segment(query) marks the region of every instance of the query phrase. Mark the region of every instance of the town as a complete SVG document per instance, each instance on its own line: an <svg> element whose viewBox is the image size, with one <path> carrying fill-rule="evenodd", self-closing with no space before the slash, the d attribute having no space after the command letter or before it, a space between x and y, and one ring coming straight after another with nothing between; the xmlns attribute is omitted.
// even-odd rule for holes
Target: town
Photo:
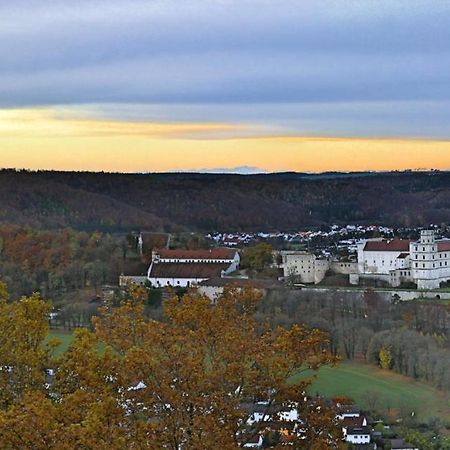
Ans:
<svg viewBox="0 0 450 450"><path fill-rule="evenodd" d="M306 231L293 234L287 233L210 233L206 235L203 249L169 248L170 237L165 238L166 248L144 248L144 233L134 234L139 254L151 254L151 260L145 274L122 275L119 284L123 286L131 282L141 285L148 284L154 288L200 286L221 278L220 284L225 285L227 280L235 283L250 278L245 270L240 270L241 253L263 242L272 247L272 257L268 260L271 267L275 269L273 278L288 285L294 286L319 285L334 275L340 286L363 286L377 288L400 288L404 290L433 291L445 287L450 280L450 235L448 226L441 228L432 226L428 229L394 229L382 226L361 226L349 225L345 227L334 225L327 231Z"/></svg>

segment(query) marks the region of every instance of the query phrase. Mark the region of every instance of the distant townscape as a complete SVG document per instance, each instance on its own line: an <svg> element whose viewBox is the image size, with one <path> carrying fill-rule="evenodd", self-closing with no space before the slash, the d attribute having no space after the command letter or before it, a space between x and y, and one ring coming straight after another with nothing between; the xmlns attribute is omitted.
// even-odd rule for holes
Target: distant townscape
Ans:
<svg viewBox="0 0 450 450"><path fill-rule="evenodd" d="M153 288L201 286L214 278L216 284L224 285L226 281L243 284L243 280L250 278L245 271L240 270L241 254L259 242L276 242L280 248L292 247L296 244L308 248L300 250L272 249L271 267L276 269L276 280L292 286L318 285L331 275L337 275L349 286L365 286L428 290L436 290L450 282L450 239L439 236L437 228L414 230L419 239L411 239L399 237L407 234L411 235L411 230L397 230L382 226L358 226L350 225L342 228L335 225L328 231L306 231L293 234L275 233L239 233L231 234L209 233L204 237L214 246L203 249L152 249L151 261L146 274L123 275L120 279L121 286L133 282L141 285L148 284ZM138 235L137 243L140 253L144 253L142 233ZM363 237L375 234L380 237Z"/></svg>

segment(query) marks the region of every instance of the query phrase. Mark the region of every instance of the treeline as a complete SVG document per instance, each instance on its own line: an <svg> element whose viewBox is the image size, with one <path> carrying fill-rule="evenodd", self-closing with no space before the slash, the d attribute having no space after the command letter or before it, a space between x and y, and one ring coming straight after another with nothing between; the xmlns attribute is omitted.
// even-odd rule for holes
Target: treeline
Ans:
<svg viewBox="0 0 450 450"><path fill-rule="evenodd" d="M35 172L4 170L0 172L0 221L44 228L72 227L78 229L112 231L139 229L154 231L187 231L296 230L300 227L318 226L336 223L359 223L364 224L381 223L394 226L417 226L450 222L450 172L416 172L365 174L338 174L312 175L291 173L259 175L232 175L175 173L169 174L120 174L53 172Z"/></svg>
<svg viewBox="0 0 450 450"><path fill-rule="evenodd" d="M450 390L450 311L448 305L438 300L432 300L401 302L389 302L381 298L376 292L369 290L364 293L332 291L328 294L300 291L277 290L270 293L261 304L258 313L260 323L268 320L274 325L289 326L294 323L304 323L312 327L316 327L328 333L329 339L329 349L332 354L339 355L348 360L363 359L373 364L387 368L418 380L426 381L441 389Z"/></svg>
<svg viewBox="0 0 450 450"><path fill-rule="evenodd" d="M128 243L125 236L120 236L96 232L91 233L75 231L71 229L52 231L35 230L28 227L0 225L0 277L7 285L13 299L39 291L42 295L51 298L57 297L68 292L90 287L97 289L105 283L112 283L117 284L119 274L123 271L125 258L128 250Z"/></svg>
<svg viewBox="0 0 450 450"><path fill-rule="evenodd" d="M421 334L414 330L404 328L397 330L388 330L375 334L371 340L366 355L368 361L375 364L379 364L380 360L380 352L385 351L387 356L386 367L404 375L431 383L437 388L445 390L450 390L450 352L447 343L443 341L443 337L439 335L430 336Z"/></svg>

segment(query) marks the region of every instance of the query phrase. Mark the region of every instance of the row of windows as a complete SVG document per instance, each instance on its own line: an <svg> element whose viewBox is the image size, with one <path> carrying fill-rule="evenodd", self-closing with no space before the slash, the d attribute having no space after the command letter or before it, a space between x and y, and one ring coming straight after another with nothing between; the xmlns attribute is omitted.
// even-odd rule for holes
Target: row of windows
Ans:
<svg viewBox="0 0 450 450"><path fill-rule="evenodd" d="M448 261L445 261L445 263L441 262L439 263L439 267L443 267L445 266L443 265L448 266ZM418 266L419 268L419 264L417 261L415 264L416 269ZM426 267L426 263L422 263L422 267L424 268ZM436 268L436 264L434 262L432 265L433 268Z"/></svg>
<svg viewBox="0 0 450 450"><path fill-rule="evenodd" d="M440 253L439 254L439 259L446 258L447 258L447 253L444 254ZM415 254L415 259L419 259L419 255L417 254ZM426 259L426 255L422 255L422 259ZM432 256L432 259L436 259L434 253Z"/></svg>

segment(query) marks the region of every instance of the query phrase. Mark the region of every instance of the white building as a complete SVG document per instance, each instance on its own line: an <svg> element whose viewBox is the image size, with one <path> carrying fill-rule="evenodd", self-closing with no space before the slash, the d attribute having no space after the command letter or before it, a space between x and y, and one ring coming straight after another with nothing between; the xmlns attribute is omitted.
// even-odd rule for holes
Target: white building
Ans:
<svg viewBox="0 0 450 450"><path fill-rule="evenodd" d="M215 248L204 250L176 250L163 249L153 251L151 264L148 270L148 279L153 287L163 287L167 286L180 287L187 287L198 284L203 281L216 277L222 277L235 271L239 268L240 258L239 253L235 250L227 248Z"/></svg>
<svg viewBox="0 0 450 450"><path fill-rule="evenodd" d="M301 251L281 251L281 267L283 270L283 275L286 280L290 277L294 277L296 282L303 283L310 283L319 284L323 279L328 271L335 273L346 274L357 273L357 264L351 261L337 261L322 256L318 257L312 253Z"/></svg>
<svg viewBox="0 0 450 450"><path fill-rule="evenodd" d="M350 277L351 283L356 284L362 279L382 280L394 287L399 286L405 282L412 282L417 284L417 288L425 290L438 288L442 282L450 281L450 240L436 240L434 230L423 230L419 241L414 241L395 239L389 240L381 239L361 241L358 245L358 274Z"/></svg>
<svg viewBox="0 0 450 450"><path fill-rule="evenodd" d="M371 431L369 427L349 427L346 432L345 441L349 443L362 445L365 444L369 444L371 440Z"/></svg>

